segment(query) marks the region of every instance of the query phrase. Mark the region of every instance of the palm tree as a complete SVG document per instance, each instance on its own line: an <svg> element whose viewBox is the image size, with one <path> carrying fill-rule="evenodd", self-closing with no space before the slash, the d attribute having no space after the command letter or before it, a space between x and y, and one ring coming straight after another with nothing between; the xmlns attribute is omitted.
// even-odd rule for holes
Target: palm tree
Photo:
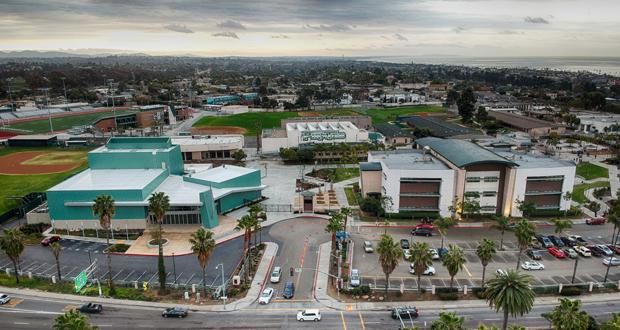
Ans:
<svg viewBox="0 0 620 330"><path fill-rule="evenodd" d="M448 234L447 233L448 229L449 229L455 225L455 221L452 218L448 217L442 217L433 222L435 223L434 224L441 235L441 248L445 247L444 246L444 236Z"/></svg>
<svg viewBox="0 0 620 330"><path fill-rule="evenodd" d="M566 191L562 197L562 198L569 203L569 206L567 210L566 209L564 213L565 215L566 218L568 214L568 212L570 209L571 208L570 203L572 199L572 192L568 191L567 192Z"/></svg>
<svg viewBox="0 0 620 330"><path fill-rule="evenodd" d="M254 219L249 215L243 215L238 221L237 225L234 229L240 230L244 230L244 258L246 261L246 265L249 264L249 248L251 236L251 231L254 226ZM250 271L248 270L246 278L249 280L250 278Z"/></svg>
<svg viewBox="0 0 620 330"><path fill-rule="evenodd" d="M499 275L487 282L483 295L485 297L491 308L494 308L496 312L502 311L504 315L502 330L507 330L508 315L515 317L520 316L530 312L533 306L535 294L531 286L531 276L519 273L518 271L507 269L505 275Z"/></svg>
<svg viewBox="0 0 620 330"><path fill-rule="evenodd" d="M460 317L455 314L457 313L451 312L440 312L439 319L432 322L431 326L431 330L465 330L464 321L464 317Z"/></svg>
<svg viewBox="0 0 620 330"><path fill-rule="evenodd" d="M484 287L486 268L489 263L492 259L493 256L496 252L495 246L495 242L484 237L476 250L476 254L480 260L483 267L482 277L481 282L482 280L482 287Z"/></svg>
<svg viewBox="0 0 620 330"><path fill-rule="evenodd" d="M381 239L377 247L377 251L379 254L379 262L386 277L385 297L387 297L388 288L389 284L389 277L390 275L396 267L403 256L403 252L398 243L394 241L392 237L388 235L382 235Z"/></svg>
<svg viewBox="0 0 620 330"><path fill-rule="evenodd" d="M464 254L463 250L459 247L454 245L450 245L449 250L443 259L443 264L446 268L451 278L450 283L450 287L452 290L453 286L454 277L458 272L458 271L462 270L464 265L467 261Z"/></svg>
<svg viewBox="0 0 620 330"><path fill-rule="evenodd" d="M108 251L110 247L109 236L109 232L111 224L111 219L115 213L115 209L114 200L111 196L107 195L100 195L96 197L96 198L92 207L94 215L99 217L99 222L102 229L106 231L106 244ZM111 254L107 252L108 280L108 286L110 290L110 296L115 292L113 283L112 278L112 273Z"/></svg>
<svg viewBox="0 0 620 330"><path fill-rule="evenodd" d="M491 227L492 228L499 230L501 234L501 238L500 243L499 250L504 250L503 243L504 235L505 231L510 229L510 219L506 217L498 217L494 218L495 223L492 224Z"/></svg>
<svg viewBox="0 0 620 330"><path fill-rule="evenodd" d="M515 227L514 233L517 239L518 248L519 248L518 256L517 260L516 269L518 269L520 262L521 256L523 252L528 246L531 240L531 238L535 233L535 228L533 224L525 219L520 220Z"/></svg>
<svg viewBox="0 0 620 330"><path fill-rule="evenodd" d="M581 300L571 300L563 297L560 301L560 305L556 306L553 311L548 314L548 318L556 329L563 330L587 330L589 323L589 316L587 312L580 310L581 304Z"/></svg>
<svg viewBox="0 0 620 330"><path fill-rule="evenodd" d="M335 213L333 214L332 214L325 228L325 232L331 234L331 248L332 254L335 250L336 246L336 234L341 231L343 230L342 219L342 215L339 213Z"/></svg>
<svg viewBox="0 0 620 330"><path fill-rule="evenodd" d="M49 245L51 249L53 255L55 259L57 270L58 280L60 284L61 279L61 275L59 259L60 254L61 250L61 246L59 242L54 242Z"/></svg>
<svg viewBox="0 0 620 330"><path fill-rule="evenodd" d="M417 277L417 282L418 294L421 295L421 276L428 267L432 265L432 256L429 250L429 245L425 242L415 242L411 248L411 258L410 260L416 273Z"/></svg>
<svg viewBox="0 0 620 330"><path fill-rule="evenodd" d="M153 214L158 225L155 235L158 245L158 270L160 289L160 294L162 295L166 293L166 273L163 252L163 236L162 223L167 212L170 206L170 201L168 196L163 192L155 192L149 198L149 212Z"/></svg>
<svg viewBox="0 0 620 330"><path fill-rule="evenodd" d="M559 219L552 219L551 221L554 225L555 226L555 230L554 230L556 234L561 235L561 234L564 230L572 228L572 222L568 220L562 220L558 218Z"/></svg>
<svg viewBox="0 0 620 330"><path fill-rule="evenodd" d="M617 229L620 227L620 210L614 205L608 214L608 218L607 221L612 224L614 225L613 230L611 244L616 244L617 240L618 240L618 236L620 236L620 230Z"/></svg>
<svg viewBox="0 0 620 330"><path fill-rule="evenodd" d="M0 247L6 254L12 262L14 267L15 277L16 283L19 284L19 273L18 275L19 263L20 257L24 249L24 242L25 238L23 232L18 228L11 229L4 229L4 235L0 237Z"/></svg>
<svg viewBox="0 0 620 330"><path fill-rule="evenodd" d="M606 322L602 323L600 327L600 330L615 330L620 329L620 314L613 314L611 319Z"/></svg>
<svg viewBox="0 0 620 330"><path fill-rule="evenodd" d="M347 207L342 207L340 211L340 215L341 213L344 221L343 227L345 232L347 230L348 216L351 216L352 212L351 208Z"/></svg>
<svg viewBox="0 0 620 330"><path fill-rule="evenodd" d="M197 257L202 270L203 295L206 297L206 267L213 252L216 244L213 238L213 232L205 230L204 228L200 228L192 234L189 240L191 245L192 251Z"/></svg>
<svg viewBox="0 0 620 330"><path fill-rule="evenodd" d="M53 330L93 330L98 329L98 327L91 325L88 318L84 315L74 309L73 309L63 314L58 316L55 320L53 326Z"/></svg>

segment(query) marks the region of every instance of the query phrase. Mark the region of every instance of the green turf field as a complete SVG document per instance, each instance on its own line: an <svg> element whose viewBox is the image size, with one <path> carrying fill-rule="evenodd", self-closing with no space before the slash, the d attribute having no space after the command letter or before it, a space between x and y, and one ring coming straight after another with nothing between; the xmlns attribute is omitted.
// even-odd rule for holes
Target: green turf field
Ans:
<svg viewBox="0 0 620 330"><path fill-rule="evenodd" d="M585 196L585 191L589 189L595 188L608 187L611 185L608 181L600 181L596 182L576 185L573 188L573 190L572 197L573 201L583 204L584 204L589 201L587 199Z"/></svg>
<svg viewBox="0 0 620 330"><path fill-rule="evenodd" d="M111 112L99 113L94 113L70 116L59 118L52 118L53 129L56 131L65 130L69 129L75 126L89 125L98 119L104 117L111 116L114 114ZM46 133L50 131L49 119L42 119L33 121L13 124L6 127L29 131L30 134ZM136 111L124 110L119 110L115 112L118 115L123 115L133 113Z"/></svg>
<svg viewBox="0 0 620 330"><path fill-rule="evenodd" d="M254 113L245 113L227 116L213 116L203 117L192 126L197 127L222 126L234 126L243 128L246 130L245 135L251 136L256 135L257 123L263 128L269 128L280 127L280 123L282 119L297 117L299 116L297 112L268 112L260 113L256 112Z"/></svg>
<svg viewBox="0 0 620 330"><path fill-rule="evenodd" d="M415 114L433 112L445 112L446 110L439 106L433 106L421 105L419 106L414 106L398 108L380 108L370 109L366 112L372 119L373 124L384 123L395 120L397 116L401 115L410 114Z"/></svg>
<svg viewBox="0 0 620 330"><path fill-rule="evenodd" d="M582 177L587 180L591 180L597 178L608 178L609 173L607 168L594 164L587 162L583 162L578 164L576 170L576 174Z"/></svg>

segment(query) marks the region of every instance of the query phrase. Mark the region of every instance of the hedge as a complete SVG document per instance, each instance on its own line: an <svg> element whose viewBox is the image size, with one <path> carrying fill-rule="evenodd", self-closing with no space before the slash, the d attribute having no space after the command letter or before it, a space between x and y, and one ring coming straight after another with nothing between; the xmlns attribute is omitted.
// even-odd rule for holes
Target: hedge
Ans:
<svg viewBox="0 0 620 330"><path fill-rule="evenodd" d="M563 287L563 288L560 294L563 296L577 296L582 294L582 289L578 287L574 286L571 286L567 287Z"/></svg>
<svg viewBox="0 0 620 330"><path fill-rule="evenodd" d="M440 300L458 300L458 296L457 293L453 292L448 292L450 293L438 293L438 296Z"/></svg>

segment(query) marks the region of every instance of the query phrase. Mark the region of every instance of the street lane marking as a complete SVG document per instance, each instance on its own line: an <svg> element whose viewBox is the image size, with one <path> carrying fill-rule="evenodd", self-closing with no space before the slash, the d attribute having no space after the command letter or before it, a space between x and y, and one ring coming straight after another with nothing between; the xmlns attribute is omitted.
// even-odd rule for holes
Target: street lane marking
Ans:
<svg viewBox="0 0 620 330"><path fill-rule="evenodd" d="M14 322L15 325L28 325L31 323L25 322Z"/></svg>
<svg viewBox="0 0 620 330"><path fill-rule="evenodd" d="M347 328L343 312L341 310L340 314L342 322L343 330L347 330Z"/></svg>
<svg viewBox="0 0 620 330"><path fill-rule="evenodd" d="M360 318L360 322L362 327L362 330L365 330L365 323L363 318L361 312L358 312L359 318Z"/></svg>
<svg viewBox="0 0 620 330"><path fill-rule="evenodd" d="M471 273L465 264L464 263L463 267L469 276L469 277L473 277Z"/></svg>
<svg viewBox="0 0 620 330"><path fill-rule="evenodd" d="M308 237L306 237L304 243L304 245L302 253L300 259L300 264L299 268L301 268L301 272L299 272L296 280L295 287L298 288L299 288L299 283L302 275L305 256L307 252L308 244Z"/></svg>

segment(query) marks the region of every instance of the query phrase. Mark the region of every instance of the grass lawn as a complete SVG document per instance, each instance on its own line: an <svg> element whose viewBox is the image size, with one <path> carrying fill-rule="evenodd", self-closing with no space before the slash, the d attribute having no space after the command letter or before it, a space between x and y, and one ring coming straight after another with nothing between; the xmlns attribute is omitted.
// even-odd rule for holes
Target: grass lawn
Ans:
<svg viewBox="0 0 620 330"><path fill-rule="evenodd" d="M348 202L350 206L351 205L357 206L358 205L358 201L357 198L359 197L354 191L352 187L345 187L344 190Z"/></svg>
<svg viewBox="0 0 620 330"><path fill-rule="evenodd" d="M401 115L410 114L415 114L433 112L445 112L446 110L439 106L435 106L419 105L421 106L416 106L397 108L383 108L369 109L367 113L372 119L373 124L384 123L395 120L397 116Z"/></svg>
<svg viewBox="0 0 620 330"><path fill-rule="evenodd" d="M55 131L66 130L75 126L88 125L92 124L96 120L103 117L112 116L113 112L106 112L104 113L94 113L79 115L56 118L52 118L53 127ZM46 133L50 131L49 119L42 119L33 121L13 124L7 127L11 128L29 131L31 133ZM136 111L123 110L119 110L115 112L118 115L123 115L133 113Z"/></svg>
<svg viewBox="0 0 620 330"><path fill-rule="evenodd" d="M597 178L608 178L608 169L604 167L587 162L582 162L577 165L576 174L582 177L587 180L591 180Z"/></svg>
<svg viewBox="0 0 620 330"><path fill-rule="evenodd" d="M601 182L596 182L592 183L575 185L573 189L572 198L574 201L583 204L588 202L587 198L585 196L584 192L589 189L593 188L608 187L611 185L608 181L599 181Z"/></svg>
<svg viewBox="0 0 620 330"><path fill-rule="evenodd" d="M359 177L360 173L359 172L359 168L336 168L334 173L333 176L333 182L338 182L346 180L357 177Z"/></svg>

